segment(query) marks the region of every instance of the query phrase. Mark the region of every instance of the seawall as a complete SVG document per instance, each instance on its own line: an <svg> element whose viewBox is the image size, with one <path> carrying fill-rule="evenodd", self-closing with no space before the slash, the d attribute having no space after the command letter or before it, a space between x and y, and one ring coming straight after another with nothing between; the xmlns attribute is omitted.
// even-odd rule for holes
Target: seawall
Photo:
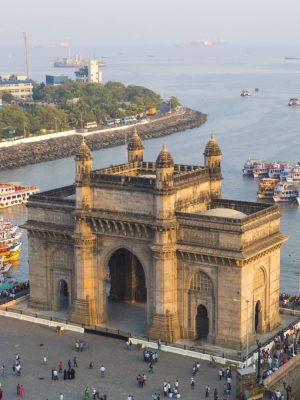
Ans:
<svg viewBox="0 0 300 400"><path fill-rule="evenodd" d="M185 112L168 114L160 118L154 120L148 123L128 126L127 128L111 129L95 132L90 132L85 134L87 143L92 151L124 144L135 128L136 127L140 135L143 140L165 136L174 133L198 127L205 123L207 118L206 114L193 110L185 108ZM0 148L0 170L18 168L23 166L72 156L76 153L81 141L81 134L75 133L70 135L70 132L67 136L58 137L26 143L19 143L6 147Z"/></svg>

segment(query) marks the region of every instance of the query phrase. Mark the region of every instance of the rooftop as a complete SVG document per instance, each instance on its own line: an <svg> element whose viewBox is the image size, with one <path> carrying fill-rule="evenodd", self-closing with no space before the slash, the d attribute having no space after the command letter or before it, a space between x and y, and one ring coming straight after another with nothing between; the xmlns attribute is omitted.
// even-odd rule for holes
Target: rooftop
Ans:
<svg viewBox="0 0 300 400"><path fill-rule="evenodd" d="M219 207L211 209L210 209L199 214L203 215L218 217L224 218L241 219L246 217L248 216L244 213L234 209Z"/></svg>

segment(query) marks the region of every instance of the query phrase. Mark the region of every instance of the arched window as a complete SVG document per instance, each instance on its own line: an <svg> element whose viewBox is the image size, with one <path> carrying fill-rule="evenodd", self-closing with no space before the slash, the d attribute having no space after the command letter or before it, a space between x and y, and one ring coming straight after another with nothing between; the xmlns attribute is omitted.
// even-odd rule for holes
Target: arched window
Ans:
<svg viewBox="0 0 300 400"><path fill-rule="evenodd" d="M254 276L253 283L253 288L254 290L265 286L265 276L264 272L262 268L259 268L256 272Z"/></svg>
<svg viewBox="0 0 300 400"><path fill-rule="evenodd" d="M208 275L203 272L198 272L192 277L190 285L190 289L199 292L204 295L211 296L213 293L213 286L211 280Z"/></svg>

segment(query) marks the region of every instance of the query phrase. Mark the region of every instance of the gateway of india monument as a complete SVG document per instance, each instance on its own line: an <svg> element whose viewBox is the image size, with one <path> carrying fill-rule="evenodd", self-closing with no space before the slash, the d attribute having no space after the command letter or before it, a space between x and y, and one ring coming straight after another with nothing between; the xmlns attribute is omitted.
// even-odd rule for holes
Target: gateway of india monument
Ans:
<svg viewBox="0 0 300 400"><path fill-rule="evenodd" d="M92 170L92 155L84 137L75 158L75 184L48 191L32 196L28 204L28 220L25 225L29 240L30 292L30 306L46 310L67 309L69 321L90 326L100 325L107 320L107 302L145 303L147 313L147 337L173 342L181 338L199 339L234 349L241 349L255 340L255 334L271 331L280 324L279 305L280 275L280 248L286 238L280 231L280 212L276 205L221 199L221 150L213 134L204 151L204 166L175 164L165 144L155 162L144 160L142 142L136 130L128 144L128 163Z"/></svg>

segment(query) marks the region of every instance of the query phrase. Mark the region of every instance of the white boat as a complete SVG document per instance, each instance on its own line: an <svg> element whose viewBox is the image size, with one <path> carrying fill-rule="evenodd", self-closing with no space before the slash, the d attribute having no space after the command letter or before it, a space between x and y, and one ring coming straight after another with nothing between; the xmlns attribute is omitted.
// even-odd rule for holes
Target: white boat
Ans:
<svg viewBox="0 0 300 400"><path fill-rule="evenodd" d="M282 181L275 186L273 198L275 202L288 202L295 201L299 195L299 191L297 185Z"/></svg>
<svg viewBox="0 0 300 400"><path fill-rule="evenodd" d="M290 173L287 175L286 180L287 182L292 183L300 183L300 166L298 165L291 169Z"/></svg>
<svg viewBox="0 0 300 400"><path fill-rule="evenodd" d="M0 208L4 208L20 204L26 203L30 195L35 194L39 192L39 187L34 185L26 185L18 183L0 183Z"/></svg>
<svg viewBox="0 0 300 400"><path fill-rule="evenodd" d="M243 173L243 175L249 176L253 176L253 168L254 168L256 164L260 162L259 160L251 159L249 158L245 163L242 171Z"/></svg>
<svg viewBox="0 0 300 400"><path fill-rule="evenodd" d="M260 162L255 165L253 169L253 175L255 178L264 177L268 177L268 173L270 165L270 163L262 162Z"/></svg>
<svg viewBox="0 0 300 400"><path fill-rule="evenodd" d="M299 106L300 104L300 102L298 98L290 98L289 102L288 103L289 106Z"/></svg>
<svg viewBox="0 0 300 400"><path fill-rule="evenodd" d="M279 163L272 163L269 168L268 171L268 176L269 178L278 179L280 178L281 174L283 174L285 168L287 164L286 163L282 163L278 162Z"/></svg>
<svg viewBox="0 0 300 400"><path fill-rule="evenodd" d="M274 189L276 185L277 185L279 181L278 179L270 178L261 178L259 181L259 185L257 193L257 197L262 199L263 198L273 198L274 193Z"/></svg>
<svg viewBox="0 0 300 400"><path fill-rule="evenodd" d="M243 91L242 89L241 96L244 97L250 97L251 96L251 92L248 90L244 89Z"/></svg>

